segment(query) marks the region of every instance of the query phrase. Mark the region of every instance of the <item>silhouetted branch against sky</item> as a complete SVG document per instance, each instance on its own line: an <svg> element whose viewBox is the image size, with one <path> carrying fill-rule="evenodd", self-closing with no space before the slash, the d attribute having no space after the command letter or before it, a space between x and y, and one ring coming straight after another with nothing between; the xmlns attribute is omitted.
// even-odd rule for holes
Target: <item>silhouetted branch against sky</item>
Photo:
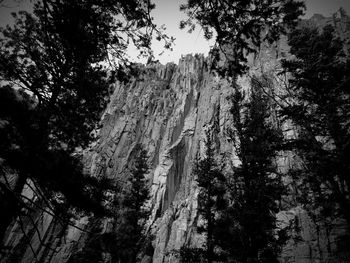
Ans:
<svg viewBox="0 0 350 263"><path fill-rule="evenodd" d="M203 36L203 32L199 27L191 34L187 33L187 30L179 30L179 22L186 17L186 14L179 10L179 5L186 3L186 0L153 0L157 7L151 12L154 18L154 22L160 25L165 24L167 34L176 38L173 51L168 50L164 51L164 44L157 41L153 41L152 46L154 53L155 59L157 59L162 63L173 62L177 63L181 56L190 53L203 53L207 55L212 45L214 44L214 40L206 41ZM305 0L306 6L307 8L305 17L308 18L317 13L327 16L331 16L335 12L342 6L350 15L350 0ZM0 0L0 26L3 26L12 21L10 13L21 9L30 10L31 1L9 0ZM148 60L146 58L140 59L137 58L138 53L136 48L130 47L128 50L129 55L133 60L144 63Z"/></svg>

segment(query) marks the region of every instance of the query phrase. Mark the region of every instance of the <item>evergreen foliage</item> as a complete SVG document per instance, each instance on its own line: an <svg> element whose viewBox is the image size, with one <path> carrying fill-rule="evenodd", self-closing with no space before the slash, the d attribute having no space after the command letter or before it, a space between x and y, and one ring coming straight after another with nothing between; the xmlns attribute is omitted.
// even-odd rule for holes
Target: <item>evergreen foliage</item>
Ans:
<svg viewBox="0 0 350 263"><path fill-rule="evenodd" d="M217 244L215 243L214 234L218 227L216 216L218 212L224 208L226 204L224 198L225 188L224 186L225 178L223 174L217 166L214 157L214 152L212 140L210 133L206 131L206 144L205 142L206 149L204 158L196 162L193 173L196 177L199 189L200 189L198 197L198 213L202 216L205 221L205 225L198 228L199 232L204 232L206 235L206 246L205 257L208 263L213 262L217 256L215 253L215 248Z"/></svg>
<svg viewBox="0 0 350 263"><path fill-rule="evenodd" d="M149 196L149 187L145 176L148 172L147 153L140 144L135 147L137 155L130 173L130 177L128 181L127 189L123 192L116 191L109 206L112 213L109 219L114 225L113 230L103 233L101 227L101 220L92 220L89 229L90 232L86 235L86 241L84 247L79 251L73 254L70 259L70 262L80 262L84 263L93 262L103 262L103 255L110 255L110 259L112 263L117 262L127 262L134 263L137 259L137 255L142 249L147 247L148 237L143 233L145 223L149 215L149 210L144 206Z"/></svg>
<svg viewBox="0 0 350 263"><path fill-rule="evenodd" d="M144 206L149 197L149 186L145 177L148 172L148 167L147 160L148 158L146 150L144 150L140 144L135 148L138 153L135 162L134 167L132 168L126 192L124 193L123 200L120 209L120 218L115 218L116 226L113 232L105 234L105 242L108 246L113 259L117 263L119 259L122 262L136 262L136 257L147 242L147 238L143 231L147 219L149 215L149 209Z"/></svg>
<svg viewBox="0 0 350 263"><path fill-rule="evenodd" d="M342 215L350 223L350 195L349 191L350 181L350 168L349 164L350 150L350 114L350 96L349 92L350 82L350 63L348 46L336 36L336 32L330 24L321 30L309 26L298 28L289 34L289 44L291 48L291 53L296 57L292 59L283 61L284 70L291 74L288 91L290 95L289 102L280 113L287 119L291 119L296 127L298 134L296 139L292 139L286 144L286 148L296 150L303 161L303 166L298 170L293 172L297 179L302 181L300 200L310 212L321 207L324 216L338 217Z"/></svg>
<svg viewBox="0 0 350 263"><path fill-rule="evenodd" d="M1 218L0 237L1 241L7 227L21 209L26 207L21 194L26 183L33 182L38 190L38 198L45 200L45 206L58 216L60 212L67 212L88 211L98 215L107 214L102 204L108 197L103 193L111 187L106 180L91 177L83 173L79 155L72 155L75 150L86 147L94 137L92 131L96 128L108 100L110 82L116 77L123 82L125 78L125 68L130 64L125 58L125 52L130 41L144 53L150 53L150 41L154 33L159 40L164 39L166 47L170 47L171 40L153 24L150 12L155 6L148 1L134 0L123 1L97 0L35 0L33 4L33 14L24 11L14 14L15 24L1 29L0 50L0 74L1 80L0 95L0 124L1 144L0 153L1 177L0 184L2 200L7 200L0 203L2 210L8 212ZM14 171L17 175L17 182L12 186L8 181L7 170ZM112 73L108 75L106 66L101 62L109 62ZM10 210L3 210L7 207L14 207Z"/></svg>
<svg viewBox="0 0 350 263"><path fill-rule="evenodd" d="M282 134L269 123L269 101L256 84L252 82L252 90L251 99L247 100L246 96L238 88L235 82L237 76L245 73L248 68L247 63L247 55L258 52L262 42L272 43L280 38L280 34L286 34L289 28L295 27L305 7L303 2L291 0L287 1L272 0L262 1L242 1L210 0L204 1L190 0L180 8L186 12L189 18L181 23L180 28L188 26L191 33L197 24L201 25L207 39L215 37L216 45L212 52L212 66L220 75L225 76L235 90L235 94L232 98L234 106L231 111L235 128L231 130L231 138L235 145L236 151L241 163L233 172L233 176L226 184L229 189L229 207L220 211L216 211L216 218L211 218L217 226L209 243L214 243L218 251L222 251L227 260L232 260L236 262L277 262L277 257L286 236L285 232L276 230L276 214L279 209L277 202L281 199L284 188L274 160L283 140ZM208 250L212 253L214 244Z"/></svg>
<svg viewBox="0 0 350 263"><path fill-rule="evenodd" d="M150 43L153 34L169 48L172 41L153 24L150 13L154 6L149 1L133 0L35 0L33 14L22 12L14 15L15 25L1 29L0 50L0 210L7 213L0 218L0 243L12 219L19 215L30 215L26 211L38 206L38 202L26 200L22 193L25 186L30 186L39 199L42 210L49 209L58 219L67 223L75 214L92 213L96 216L113 218L115 226L111 233L102 233L99 222L91 230L83 249L72 256L68 262L104 262L103 255L109 252L112 262L136 262L138 254L148 241L143 229L150 213L144 204L149 197L147 153L140 145L135 148L138 153L125 193L116 194L111 205L111 193L118 191L110 180L92 177L84 172L80 155L75 152L88 146L108 100L111 82L117 78L122 81L126 79L126 72L141 72L124 58L130 40L145 54L151 54ZM310 211L321 208L324 217L344 217L350 224L350 133L350 63L348 46L337 36L333 27L328 25L321 30L310 27L299 27L289 33L290 51L294 58L282 61L283 68L291 77L288 88L289 97L280 112L285 120L292 120L298 132L297 137L285 142L281 133L271 122L270 101L257 84L260 80L252 78L250 98L235 84L235 77L247 71L247 55L257 52L263 41L274 42L290 28L295 26L299 16L303 13L304 3L294 0L251 0L247 1L229 0L190 0L180 8L190 17L181 23L182 28L189 27L192 32L197 22L202 27L207 40L215 36L217 46L213 51L214 67L231 82L234 92L231 111L234 127L229 132L240 163L234 169L230 177L224 175L216 163L211 132L206 133L205 156L196 162L193 170L199 190L198 201L198 212L205 224L197 229L206 236L205 249L182 247L179 252L181 262L242 262L277 263L279 254L286 239L286 232L277 228L276 215L279 211L279 203L285 190L275 161L279 150L295 150L304 164L290 174L301 182L299 201ZM223 68L217 63L223 53L225 60ZM103 65L107 60L112 70ZM14 173L15 182L8 180Z"/></svg>
<svg viewBox="0 0 350 263"><path fill-rule="evenodd" d="M282 140L282 134L269 123L269 102L257 85L252 82L251 97L247 100L244 94L239 88L235 86L235 93L232 98L233 106L231 110L235 128L230 131L230 135L235 144L237 155L240 161L240 165L234 169L232 178L228 184L230 205L221 215L219 223L226 226L218 234L219 245L227 253L227 257L235 262L278 262L277 257L284 242L282 238L283 232L278 233L276 222L276 214L279 210L278 201L280 201L284 189L275 162L276 153Z"/></svg>
<svg viewBox="0 0 350 263"><path fill-rule="evenodd" d="M303 1L287 0L251 0L247 1L235 0L188 0L187 4L182 5L181 9L188 15L188 19L181 22L180 28L188 27L191 33L195 28L196 24L200 25L204 32L205 37L208 39L215 37L217 48L212 51L216 68L223 73L231 75L242 74L247 70L247 54L257 52L263 40L272 43L279 39L281 33L286 33L286 28L295 26L305 7ZM224 54L226 58L226 63L223 67L219 67L216 63L220 58L220 54Z"/></svg>
<svg viewBox="0 0 350 263"><path fill-rule="evenodd" d="M179 253L180 261L182 263L200 263L205 262L206 251L204 249L200 248L193 248L185 246L182 246L180 249Z"/></svg>

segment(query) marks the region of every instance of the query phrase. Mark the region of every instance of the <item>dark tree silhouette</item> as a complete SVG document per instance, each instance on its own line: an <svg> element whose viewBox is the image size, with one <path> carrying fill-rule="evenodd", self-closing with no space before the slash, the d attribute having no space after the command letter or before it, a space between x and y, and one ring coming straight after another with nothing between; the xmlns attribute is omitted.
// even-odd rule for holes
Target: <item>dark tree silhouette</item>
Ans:
<svg viewBox="0 0 350 263"><path fill-rule="evenodd" d="M1 29L0 50L1 103L0 121L1 145L0 154L1 176L0 184L2 200L1 209L12 207L1 217L0 237L1 241L8 225L23 208L27 208L22 195L22 190L26 184L33 183L40 199L45 200L46 206L56 214L69 211L73 207L94 212L101 215L107 211L101 205L104 197L103 192L107 187L106 181L83 174L79 158L72 153L77 149L86 147L93 137L92 131L96 128L108 98L109 90L109 81L116 77L122 81L125 76L125 69L129 63L124 57L130 39L144 54L149 48L152 35L156 34L159 39L164 39L167 48L170 44L169 40L153 23L149 12L155 7L151 3L137 0L119 1L80 0L76 1L62 0L36 0L31 14L23 11L15 15L15 25ZM102 62L106 62L113 66L111 75L107 75L107 69Z"/></svg>
<svg viewBox="0 0 350 263"><path fill-rule="evenodd" d="M220 58L220 54L224 54L226 58L226 63L223 67L219 66L219 70L232 75L244 73L247 68L247 55L258 50L262 41L268 41L271 43L279 39L281 33L286 33L287 28L295 26L299 16L303 14L304 4L302 1L289 0L285 1L281 0L251 0L247 1L235 0L190 0L179 8L188 14L188 19L181 22L180 27L182 28L189 27L189 31L192 32L197 24L201 26L207 39L215 37L217 48L212 51L216 63Z"/></svg>
<svg viewBox="0 0 350 263"><path fill-rule="evenodd" d="M244 95L238 89L235 82L237 76L246 72L248 68L247 61L248 55L259 51L261 43L265 41L272 43L278 40L281 34L287 33L288 29L296 26L299 16L303 14L304 5L302 1L259 0L243 1L209 0L204 1L190 0L180 8L188 14L188 19L180 24L181 28L189 27L192 32L197 23L203 28L206 39L215 38L217 47L212 50L212 66L220 75L225 76L235 90L233 98L234 106L231 111L234 120L235 130L231 135L241 164L235 171L228 185L230 189L230 207L217 213L216 224L222 226L215 229L213 239L216 246L226 252L227 260L231 259L241 262L276 262L279 249L283 243L281 231L281 239L275 236L276 221L275 214L279 211L276 201L280 200L283 188L274 163L277 148L284 138L268 122L268 105L267 100L256 86L252 88L252 99L247 101Z"/></svg>
<svg viewBox="0 0 350 263"><path fill-rule="evenodd" d="M200 263L205 262L205 250L202 248L193 248L185 246L182 246L178 252L180 260L181 263Z"/></svg>
<svg viewBox="0 0 350 263"><path fill-rule="evenodd" d="M296 139L291 139L286 145L287 149L292 149L297 151L304 164L299 170L293 172L297 179L303 182L300 189L302 194L300 200L308 210L314 210L320 207L324 216L343 216L350 224L350 200L349 196L350 176L350 167L349 163L350 151L350 113L350 95L349 91L350 83L350 63L348 46L336 36L334 28L329 25L320 30L309 26L299 28L291 32L289 36L289 43L294 59L283 61L284 70L291 74L288 91L291 96L289 103L282 109L281 114L287 119L291 119L296 127L298 134Z"/></svg>
<svg viewBox="0 0 350 263"><path fill-rule="evenodd" d="M147 151L140 146L139 147L139 153L135 161L135 165L131 172L130 183L130 191L126 195L124 199L124 206L126 210L125 214L126 224L129 230L124 233L128 235L128 241L129 249L131 249L131 253L132 263L135 263L137 254L141 250L142 242L145 241L145 235L143 234L144 226L149 215L149 209L144 206L150 194L149 187L146 176L149 168L147 162L148 157L147 155Z"/></svg>
<svg viewBox="0 0 350 263"><path fill-rule="evenodd" d="M205 225L198 228L199 232L204 232L206 235L206 242L205 257L208 263L211 263L216 257L214 250L216 245L214 236L217 226L216 214L225 207L225 202L224 198L225 188L224 186L225 178L223 174L217 166L214 157L214 152L212 140L210 133L206 131L206 144L205 142L206 149L204 158L196 162L193 173L196 177L199 189L198 202L198 211L205 221Z"/></svg>
<svg viewBox="0 0 350 263"><path fill-rule="evenodd" d="M123 200L118 209L118 214L115 218L115 228L113 232L104 234L103 238L106 245L112 256L113 262L136 262L137 254L146 246L147 238L144 232L144 227L150 212L145 203L149 197L149 185L146 177L145 177L149 170L147 162L148 157L146 152L140 144L135 147L137 154L125 191L121 197Z"/></svg>
<svg viewBox="0 0 350 263"><path fill-rule="evenodd" d="M217 233L219 244L231 259L235 262L278 262L277 258L284 241L279 237L276 223L276 214L279 210L278 202L281 198L284 188L275 163L276 153L282 141L282 135L269 121L269 103L268 99L254 82L252 82L251 94L248 100L242 90L235 86L235 93L232 98L233 106L231 110L234 126L229 133L235 146L240 165L235 168L228 184L230 205L221 215L219 222L225 226Z"/></svg>

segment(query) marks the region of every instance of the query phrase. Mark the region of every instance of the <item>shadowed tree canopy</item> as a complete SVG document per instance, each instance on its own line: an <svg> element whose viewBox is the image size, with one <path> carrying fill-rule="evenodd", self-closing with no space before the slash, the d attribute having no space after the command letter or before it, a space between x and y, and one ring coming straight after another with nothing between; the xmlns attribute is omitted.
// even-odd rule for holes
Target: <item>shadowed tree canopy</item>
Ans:
<svg viewBox="0 0 350 263"><path fill-rule="evenodd" d="M125 51L130 40L143 52L149 48L152 30L161 34L153 24L149 13L153 6L146 1L99 1L95 0L77 1L46 1L35 1L33 14L22 12L15 16L15 26L2 29L0 65L1 78L10 85L26 90L35 97L37 111L40 112L40 126L48 126L41 129L43 139L49 140L45 144L54 147L62 147L62 142L70 151L79 146L86 146L91 138L90 132L95 128L100 116L101 110L105 107L108 88L106 68L100 63L107 60L113 60L113 66L119 66L120 70L128 62L125 58Z"/></svg>
<svg viewBox="0 0 350 263"><path fill-rule="evenodd" d="M349 196L350 176L349 158L350 154L350 88L350 71L349 46L340 39L332 26L328 25L322 29L308 26L298 28L289 34L289 44L291 48L291 53L296 57L292 59L283 61L283 67L292 77L289 82L289 93L291 97L290 103L282 109L281 114L287 119L291 119L298 129L298 137L289 141L288 148L297 150L304 163L305 169L300 169L295 173L303 182L301 190L302 194L301 202L312 211L320 207L324 216L341 216L346 218L350 224L350 200Z"/></svg>
<svg viewBox="0 0 350 263"><path fill-rule="evenodd" d="M135 160L132 166L127 184L118 201L115 205L115 213L113 219L113 231L102 234L102 239L105 245L106 249L111 255L112 262L128 262L133 263L137 261L137 254L141 252L141 250L147 246L146 242L149 242L144 232L144 227L147 219L150 214L150 210L145 204L149 197L150 191L146 176L149 170L147 162L148 159L147 152L140 143L134 147L135 155Z"/></svg>
<svg viewBox="0 0 350 263"><path fill-rule="evenodd" d="M131 41L143 54L150 53L150 42L154 34L158 40L165 40L165 47L169 47L172 41L153 24L150 12L155 6L148 1L134 0L123 1L101 0L33 0L33 13L22 11L14 15L15 24L1 29L0 46L0 76L1 80L0 95L0 128L1 140L0 154L1 176L0 183L2 200L1 211L9 211L1 220L1 238L7 226L24 205L21 195L24 185L31 181L39 191L41 197L54 206L55 211L69 211L69 206L102 214L106 212L102 205L105 196L102 192L111 187L105 179L91 177L83 173L80 157L73 151L86 147L94 137L92 131L96 128L107 101L111 82L116 78L123 81L125 77L125 70L130 63L125 57L126 49ZM14 184L8 181L9 170L16 174Z"/></svg>
<svg viewBox="0 0 350 263"><path fill-rule="evenodd" d="M248 99L246 95L239 87L235 86L235 94L231 97L233 106L230 111L232 115L234 126L229 132L241 164L234 168L233 173L228 184L229 200L229 205L218 221L224 226L217 236L220 245L226 252L228 257L237 262L262 262L269 263L278 262L277 258L285 240L282 240L282 232L278 232L276 215L279 210L278 202L281 198L284 188L275 161L276 156L282 142L282 133L269 122L270 115L270 101L257 84L261 81L255 76L251 84L251 94Z"/></svg>
<svg viewBox="0 0 350 263"><path fill-rule="evenodd" d="M147 152L140 144L136 146L137 155L135 161L134 166L131 170L129 181L129 188L125 194L123 202L123 207L125 210L124 215L124 222L119 227L120 229L117 234L118 240L121 248L127 256L128 262L135 263L137 254L141 249L146 237L143 231L146 220L150 214L149 208L145 207L145 202L148 200L150 193L149 187L146 176L149 170L147 162L148 157Z"/></svg>
<svg viewBox="0 0 350 263"><path fill-rule="evenodd" d="M224 185L225 177L218 167L215 160L215 155L213 141L211 137L212 136L208 130L206 133L205 152L205 156L196 162L193 173L196 177L199 189L198 200L198 211L205 221L204 226L199 227L198 230L206 234L206 246L204 250L199 249L199 250L183 247L180 252L185 253L181 255L185 257L189 256L189 252L197 252L199 257L201 253L205 254L206 261L210 263L216 260L217 258L215 251L217 244L214 238L215 233L219 227L216 217L216 214L220 211L224 209L227 204L224 199L225 189ZM182 260L186 260L183 257Z"/></svg>
<svg viewBox="0 0 350 263"><path fill-rule="evenodd" d="M286 33L286 28L296 26L299 16L303 14L304 4L302 1L288 0L250 0L246 1L236 0L188 0L187 4L182 5L181 9L188 15L188 19L181 22L180 27L183 28L188 27L191 33L197 24L201 26L207 39L215 37L217 46L213 51L214 56L219 59L221 54L225 54L228 64L226 69L231 74L242 74L246 70L247 54L257 51L260 45L263 41L268 41L271 43L279 39L280 33Z"/></svg>

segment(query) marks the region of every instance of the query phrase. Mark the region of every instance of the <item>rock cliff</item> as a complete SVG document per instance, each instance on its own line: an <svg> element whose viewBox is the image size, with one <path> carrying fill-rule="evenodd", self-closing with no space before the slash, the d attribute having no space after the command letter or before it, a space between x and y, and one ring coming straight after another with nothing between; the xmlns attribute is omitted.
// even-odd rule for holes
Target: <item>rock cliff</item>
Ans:
<svg viewBox="0 0 350 263"><path fill-rule="evenodd" d="M107 108L102 118L102 126L98 133L98 139L89 149L84 151L84 159L86 170L96 177L106 177L116 180L121 184L126 181L129 167L135 156L135 147L139 142L148 150L150 170L148 176L151 195L149 204L152 213L147 223L147 232L154 235L152 254L142 256L142 262L164 263L169 262L178 262L176 251L183 245L200 246L203 242L204 238L195 231L200 219L197 212L197 200L198 190L192 171L192 166L196 157L201 155L204 149L205 131L210 130L215 136L214 144L217 154L217 160L223 169L229 172L231 167L237 165L237 160L232 143L226 133L227 129L233 126L229 110L231 106L228 98L233 91L228 84L210 71L210 60L201 55L188 55L181 58L178 65L172 64L162 65L155 63L142 68L142 72L127 83L116 83ZM86 237L80 229L88 225L88 219L84 218L77 223L78 228L71 226L60 226L48 212L36 211L37 224L40 231L34 231L29 225L14 223L7 239L7 244L16 247L3 262L9 262L17 258L18 262L35 262L33 251L40 262L66 262L71 254L81 248ZM291 220L296 221L299 227L298 233L294 233L298 238L290 239L281 256L281 262L331 262L336 251L337 237L346 231L342 222L336 222L327 227L320 223L315 222L293 201L278 216L285 225ZM251 77L269 76L272 88L277 92L282 92L280 83L275 77L280 68L279 60L288 55L288 47L284 37L275 46L263 46L258 55L249 57L250 69L246 75L238 79L237 83L249 92ZM286 171L292 165L293 156L289 153L282 155L278 162L282 171ZM325 18L313 17L317 23L339 23L342 17L325 21ZM281 128L285 129L288 124L281 123ZM286 136L293 136L293 132L286 132ZM27 234L23 236L22 227L26 230ZM30 239L31 246L24 245ZM109 228L108 222L105 222L105 229Z"/></svg>
<svg viewBox="0 0 350 263"><path fill-rule="evenodd" d="M184 243L195 242L200 242L195 230L198 219L196 205L197 188L191 172L193 161L203 148L204 131L208 129L215 130L217 135L216 148L222 159L227 163L232 160L232 147L225 137L225 130L230 124L230 117L228 113L229 105L227 98L232 91L218 78L213 77L208 70L208 61L201 55L188 55L181 59L178 66L171 64L164 66L157 64L146 67L146 74L142 76L142 80L136 79L125 85L117 84L109 106L103 118L103 127L100 132L101 138L95 147L87 155L91 173L97 176L105 176L123 181L126 176L125 172L132 161L134 148L138 142L143 144L148 151L151 170L149 174L149 179L151 190L151 202L152 214L148 224L149 231L155 235L154 246L153 262L174 262L174 250L179 249Z"/></svg>

